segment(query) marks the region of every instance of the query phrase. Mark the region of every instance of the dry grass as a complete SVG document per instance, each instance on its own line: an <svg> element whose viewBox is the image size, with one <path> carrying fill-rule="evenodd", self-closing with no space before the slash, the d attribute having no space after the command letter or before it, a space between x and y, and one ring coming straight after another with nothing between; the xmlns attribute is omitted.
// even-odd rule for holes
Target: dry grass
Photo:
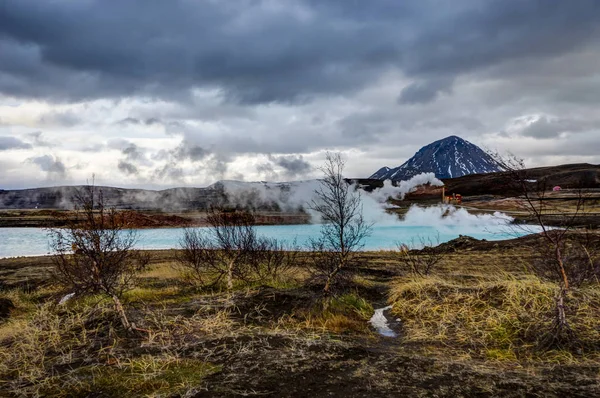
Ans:
<svg viewBox="0 0 600 398"><path fill-rule="evenodd" d="M237 325L232 318L232 309L228 308L217 310L200 309L194 315L187 317L180 315L171 315L166 307L162 309L154 309L146 313L143 326L149 331L144 340L140 343L142 347L154 347L164 350L180 350L186 346L196 344L207 336L216 337L230 334L235 330L238 334L242 328Z"/></svg>
<svg viewBox="0 0 600 398"><path fill-rule="evenodd" d="M114 365L102 365L81 367L64 377L52 379L40 389L40 393L45 396L62 397L85 397L102 395L103 396L120 396L139 397L178 396L182 394L188 394L198 388L206 376L218 370L220 368L199 360L165 356L158 357L147 355L133 359L129 359Z"/></svg>
<svg viewBox="0 0 600 398"><path fill-rule="evenodd" d="M290 330L300 330L314 332L319 332L341 334L371 334L372 330L367 322L373 314L373 307L368 301L353 293L343 294L345 295L324 298L316 302L309 308L298 310L291 314L283 317L279 319L275 328Z"/></svg>
<svg viewBox="0 0 600 398"><path fill-rule="evenodd" d="M199 313L188 319L181 316L167 315L155 310L138 313L136 320L149 331L142 336L129 336L118 328L119 322L111 302L99 297L90 297L79 300L73 300L65 306L57 306L52 303L22 307L26 301L17 301L17 307L23 309L22 313L0 326L0 389L14 396L88 396L92 393L101 393L111 396L152 396L184 393L199 385L203 377L218 368L203 360L183 357L178 349L192 340L197 343L200 338L216 331L231 330L232 322L226 312ZM153 348L159 351L151 355L131 349L132 345L147 349Z"/></svg>
<svg viewBox="0 0 600 398"><path fill-rule="evenodd" d="M515 361L520 360L551 360L559 358L571 360L574 356L566 352L544 352L537 350L544 333L550 329L555 307L555 298L558 288L555 284L544 282L533 276L522 276L516 277L506 273L497 273L478 277L468 278L460 281L454 276L447 277L405 278L397 280L390 291L390 301L393 305L393 313L403 321L405 340L420 347L452 352L456 356L472 358ZM582 359L598 358L598 342L600 338L600 290L596 287L588 287L572 294L568 300L570 324L578 338L574 352Z"/></svg>
<svg viewBox="0 0 600 398"><path fill-rule="evenodd" d="M362 347L379 342L368 322L374 309L364 296L378 303L388 284L394 315L402 320L402 338L388 355L406 354L414 350L442 357L496 365L500 361L509 366L548 362L580 364L600 359L600 288L587 286L569 296L569 319L579 338L577 345L581 350L541 352L537 350L540 332L548 328L553 314L556 286L526 274L528 250L503 246L486 251L462 251L445 255L432 276L425 278L400 277L388 282L399 271L396 252L365 253L367 268L353 278L354 293L320 299L307 289L298 289L305 275L300 267L276 281L266 280L251 286L238 285L234 294L213 290L192 289L184 284L179 273L172 266L172 253L155 252L151 268L141 274L136 287L123 298L132 321L145 332L130 337L121 329L111 301L100 297L75 299L62 306L55 305L61 293L44 287L28 294L18 290L0 293L15 304L10 320L0 324L0 391L14 395L87 396L94 392L110 396L162 396L191 394L203 384L203 377L219 369L214 363L225 366L238 354L251 358L240 369L241 375L253 366L260 366L267 356L276 356L289 349L289 355L309 355L306 346L322 340L353 342ZM296 349L288 345L293 343L305 347Z"/></svg>

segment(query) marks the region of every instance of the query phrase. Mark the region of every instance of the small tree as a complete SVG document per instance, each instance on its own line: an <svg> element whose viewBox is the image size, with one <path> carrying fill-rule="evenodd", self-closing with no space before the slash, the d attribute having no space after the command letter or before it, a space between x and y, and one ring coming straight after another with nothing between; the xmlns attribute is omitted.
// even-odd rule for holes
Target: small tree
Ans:
<svg viewBox="0 0 600 398"><path fill-rule="evenodd" d="M531 269L539 276L559 284L559 289L556 299L556 313L552 330L545 342L548 347L575 338L567 319L565 308L565 300L570 291L584 283L592 281L598 282L600 275L600 258L597 252L597 246L586 228L580 231L574 231L579 217L585 212L586 196L581 188L574 191L573 204L569 211L562 208L547 196L551 189L546 177L538 178L527 169L523 161L513 155L503 156L491 154L503 169L507 188L520 198L520 206L540 229L540 235L543 242L535 247L538 252ZM560 228L554 228L548 224L551 219Z"/></svg>
<svg viewBox="0 0 600 398"><path fill-rule="evenodd" d="M320 182L320 186L315 192L315 198L311 202L309 208L320 215L322 223L321 233L319 237L311 240L311 246L313 254L312 268L316 277L324 284L323 290L326 294L330 292L332 286L340 276L342 272L350 271L358 258L357 252L364 246L363 239L370 234L372 225L366 222L362 214L361 196L359 191L347 182L342 175L345 163L340 154L327 152L325 165L321 169L325 177Z"/></svg>
<svg viewBox="0 0 600 398"><path fill-rule="evenodd" d="M134 230L128 229L125 221L116 209L107 206L101 190L90 184L77 191L73 199L75 218L65 216L65 227L49 229L50 245L53 251L54 276L58 283L77 295L106 294L112 298L123 325L129 332L133 328L128 319L121 303L120 298L125 291L131 288L135 277L149 262L148 256L144 255L140 251L133 250L138 238L137 234Z"/></svg>

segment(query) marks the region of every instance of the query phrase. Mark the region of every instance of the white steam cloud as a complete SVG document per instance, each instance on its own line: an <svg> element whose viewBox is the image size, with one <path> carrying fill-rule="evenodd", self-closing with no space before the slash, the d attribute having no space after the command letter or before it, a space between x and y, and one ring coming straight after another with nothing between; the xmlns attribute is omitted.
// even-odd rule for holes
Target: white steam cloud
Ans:
<svg viewBox="0 0 600 398"><path fill-rule="evenodd" d="M247 182L226 180L218 183L222 185L225 193L230 204L235 206L256 208L263 207L278 207L280 211L295 212L302 210L306 210L314 196L315 191L320 185L319 180L312 180L280 183L264 182Z"/></svg>
<svg viewBox="0 0 600 398"><path fill-rule="evenodd" d="M415 176L408 180L402 181L397 186L393 186L391 180L385 180L383 188L379 188L370 193L367 193L367 196L381 203L385 203L389 197L404 199L405 195L415 190L419 186L425 185L438 186L444 186L443 182L436 178L434 173L429 173L422 173Z"/></svg>
<svg viewBox="0 0 600 398"><path fill-rule="evenodd" d="M230 204L242 207L258 208L273 207L285 212L294 212L302 210L310 212L308 208L311 202L315 197L315 192L320 186L321 182L317 180L311 180L281 183L228 181L219 181L222 186ZM356 195L359 191L362 197L363 214L369 222L386 224L399 222L398 217L385 212L386 203L389 197L403 199L406 194L413 191L419 186L424 185L440 186L444 184L431 173L422 173L406 181L402 181L395 187L390 180L384 181L383 187L375 189L371 192L355 190ZM318 214L311 214L312 222L319 222Z"/></svg>
<svg viewBox="0 0 600 398"><path fill-rule="evenodd" d="M451 205L440 204L436 206L424 207L413 205L405 215L402 224L406 226L430 226L438 228L458 227L470 229L478 229L488 227L496 227L510 224L513 220L513 218L501 212L496 212L492 214L472 214L463 208L457 208Z"/></svg>
<svg viewBox="0 0 600 398"><path fill-rule="evenodd" d="M383 187L368 192L357 188L354 192L361 194L363 213L366 220L377 225L393 225L411 227L432 227L445 231L458 229L465 234L483 232L488 228L492 229L512 223L512 218L503 213L497 212L493 214L471 214L465 209L443 204L428 207L412 206L401 220L396 214L389 214L385 209L390 205L386 202L390 197L400 199L420 186L426 185L435 186L443 186L442 182L435 177L434 173L422 173L406 181L402 181L395 187L390 180L384 181ZM272 206L282 211L293 212L304 210L310 213L308 208L311 202L315 197L315 192L322 183L318 180L309 180L283 183L258 182L220 181L230 204L245 207L261 208ZM319 215L311 214L311 218L314 223L319 223Z"/></svg>

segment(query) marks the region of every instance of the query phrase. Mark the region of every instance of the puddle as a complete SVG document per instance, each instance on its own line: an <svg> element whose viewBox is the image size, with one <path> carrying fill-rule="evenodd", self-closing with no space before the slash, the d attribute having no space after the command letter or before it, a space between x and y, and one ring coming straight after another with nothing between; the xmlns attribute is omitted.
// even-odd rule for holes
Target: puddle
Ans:
<svg viewBox="0 0 600 398"><path fill-rule="evenodd" d="M381 335L387 337L397 337L397 333L392 330L389 325L387 319L384 314L384 311L390 310L392 307L391 305L386 307L380 308L375 310L374 314L369 321L371 324L377 331Z"/></svg>

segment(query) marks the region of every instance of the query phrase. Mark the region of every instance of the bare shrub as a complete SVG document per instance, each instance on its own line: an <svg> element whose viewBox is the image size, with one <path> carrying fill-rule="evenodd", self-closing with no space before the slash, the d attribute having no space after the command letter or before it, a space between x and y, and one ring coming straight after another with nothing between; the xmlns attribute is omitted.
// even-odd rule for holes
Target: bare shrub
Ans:
<svg viewBox="0 0 600 398"><path fill-rule="evenodd" d="M437 243L434 244L433 239L427 239L423 237L419 237L417 245L415 238L411 239L410 244L400 243L397 245L401 267L413 274L421 277L430 275L431 273L443 258L446 253L442 250L434 246L439 246L439 236L437 239ZM422 247L420 250L410 248L416 246Z"/></svg>
<svg viewBox="0 0 600 398"><path fill-rule="evenodd" d="M260 237L258 241L257 249L254 254L257 257L255 261L250 262L253 268L254 279L259 281L270 280L277 282L283 276L287 274L290 269L296 265L298 256L298 250L295 243L286 244L276 239Z"/></svg>
<svg viewBox="0 0 600 398"><path fill-rule="evenodd" d="M252 262L257 260L255 255L258 245L258 240L255 228L255 217L250 211L227 211L223 209L211 209L207 218L210 228L211 240L214 247L218 248L217 265L216 269L219 271L219 279L225 277L227 285L227 289L231 291L233 288L234 278L245 282L249 282L249 272L252 266Z"/></svg>
<svg viewBox="0 0 600 398"><path fill-rule="evenodd" d="M276 280L285 272L295 264L297 250L292 246L288 247L275 239L270 239L258 236L255 229L255 218L253 214L247 211L230 211L223 209L211 209L208 218L209 228L204 230L196 229L186 229L180 243L181 251L178 257L178 264L183 270L187 280L198 286L214 286L225 280L228 291L232 291L235 281L247 284L267 280Z"/></svg>
<svg viewBox="0 0 600 398"><path fill-rule="evenodd" d="M363 239L370 234L372 225L366 222L363 217L360 192L347 182L343 177L344 161L339 153L327 153L325 165L321 169L324 175L319 188L315 192L315 198L310 205L310 209L321 215L322 225L320 237L311 240L311 247L313 255L310 263L314 279L323 284L323 293L329 293L333 284L347 274L351 273L359 258L358 252L364 247Z"/></svg>
<svg viewBox="0 0 600 398"><path fill-rule="evenodd" d="M50 246L53 252L54 276L58 283L78 296L100 294L105 294L111 297L120 316L124 327L128 330L132 329L121 303L120 298L125 291L132 288L135 277L149 262L148 256L133 249L138 239L137 231L126 228L126 223L116 209L107 206L101 191L92 184L80 189L73 199L76 218L65 218L65 227L50 229Z"/></svg>
<svg viewBox="0 0 600 398"><path fill-rule="evenodd" d="M180 249L176 255L176 259L179 270L182 271L185 280L192 285L199 286L206 286L218 282L218 279L214 280L212 277L216 271L219 276L217 261L218 257L215 249L209 238L198 229L192 228L185 228L183 235L179 242Z"/></svg>

